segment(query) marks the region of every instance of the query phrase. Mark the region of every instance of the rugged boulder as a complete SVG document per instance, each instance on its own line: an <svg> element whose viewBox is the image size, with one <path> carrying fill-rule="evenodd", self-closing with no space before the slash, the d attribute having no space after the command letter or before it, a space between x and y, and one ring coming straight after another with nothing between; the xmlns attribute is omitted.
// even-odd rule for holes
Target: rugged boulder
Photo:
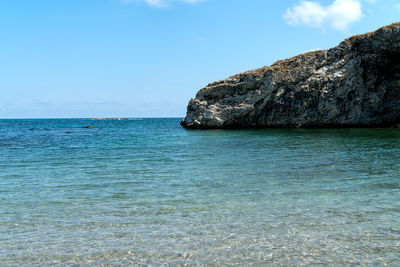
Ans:
<svg viewBox="0 0 400 267"><path fill-rule="evenodd" d="M381 28L374 32L351 37L332 49L309 52L286 60L276 62L273 65L235 75L227 79L211 83L197 93L196 98L190 100L188 105L186 118L182 121L181 125L187 128L258 128L281 127L390 127L400 123L400 22Z"/></svg>

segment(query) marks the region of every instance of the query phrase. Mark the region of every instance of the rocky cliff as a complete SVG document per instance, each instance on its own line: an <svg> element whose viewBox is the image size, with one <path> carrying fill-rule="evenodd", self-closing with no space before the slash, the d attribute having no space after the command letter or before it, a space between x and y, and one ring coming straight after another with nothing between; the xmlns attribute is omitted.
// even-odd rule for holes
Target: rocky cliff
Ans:
<svg viewBox="0 0 400 267"><path fill-rule="evenodd" d="M389 127L400 123L400 22L381 28L374 32L351 37L332 49L310 52L285 60L276 62L273 65L235 75L227 79L211 83L197 93L196 98L189 100L186 118L182 121L181 125L187 128L257 128L280 127Z"/></svg>

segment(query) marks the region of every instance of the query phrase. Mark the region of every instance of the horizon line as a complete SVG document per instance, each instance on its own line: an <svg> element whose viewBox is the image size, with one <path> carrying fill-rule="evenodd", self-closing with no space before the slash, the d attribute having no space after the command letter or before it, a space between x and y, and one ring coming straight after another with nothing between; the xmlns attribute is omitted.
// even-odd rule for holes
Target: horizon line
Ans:
<svg viewBox="0 0 400 267"><path fill-rule="evenodd" d="M156 117L30 117L32 118L27 117L9 118L1 118L0 116L0 120L13 120L24 119L28 120L41 119L129 119L127 120L132 119L177 119L184 118L184 116L180 116L162 117L154 116Z"/></svg>

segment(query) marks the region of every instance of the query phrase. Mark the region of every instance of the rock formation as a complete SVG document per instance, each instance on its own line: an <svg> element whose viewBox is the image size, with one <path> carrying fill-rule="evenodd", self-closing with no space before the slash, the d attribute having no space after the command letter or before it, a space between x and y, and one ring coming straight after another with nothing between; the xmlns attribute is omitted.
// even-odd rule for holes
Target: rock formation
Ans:
<svg viewBox="0 0 400 267"><path fill-rule="evenodd" d="M186 118L182 121L181 125L187 128L258 128L281 127L389 127L400 123L400 22L381 28L374 32L351 37L332 49L309 52L286 60L279 61L270 66L265 67L235 75L227 79L211 83L197 93L196 98L189 100Z"/></svg>

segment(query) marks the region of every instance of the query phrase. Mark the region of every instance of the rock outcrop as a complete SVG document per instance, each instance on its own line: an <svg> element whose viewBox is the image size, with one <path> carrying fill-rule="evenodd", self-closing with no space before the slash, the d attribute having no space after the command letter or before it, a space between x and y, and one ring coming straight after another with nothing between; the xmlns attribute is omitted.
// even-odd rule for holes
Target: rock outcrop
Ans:
<svg viewBox="0 0 400 267"><path fill-rule="evenodd" d="M309 52L286 60L276 62L273 65L235 75L227 79L211 83L197 93L196 98L190 100L188 105L186 118L182 121L181 125L187 128L258 128L281 127L388 127L400 124L400 22L381 28L374 32L351 37L332 49Z"/></svg>

